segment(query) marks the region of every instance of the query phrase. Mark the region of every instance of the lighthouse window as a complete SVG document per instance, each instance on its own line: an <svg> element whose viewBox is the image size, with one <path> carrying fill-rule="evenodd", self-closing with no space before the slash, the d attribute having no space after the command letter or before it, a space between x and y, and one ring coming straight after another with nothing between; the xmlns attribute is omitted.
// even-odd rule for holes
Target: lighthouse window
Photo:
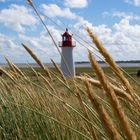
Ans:
<svg viewBox="0 0 140 140"><path fill-rule="evenodd" d="M63 40L66 41L66 37L64 37Z"/></svg>

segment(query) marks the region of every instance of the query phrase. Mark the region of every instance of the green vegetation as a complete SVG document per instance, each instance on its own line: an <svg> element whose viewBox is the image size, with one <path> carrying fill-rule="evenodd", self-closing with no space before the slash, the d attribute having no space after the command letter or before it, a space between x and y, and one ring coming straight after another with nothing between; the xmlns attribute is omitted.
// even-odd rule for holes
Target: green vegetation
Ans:
<svg viewBox="0 0 140 140"><path fill-rule="evenodd" d="M40 140L44 139L49 140L62 139L73 139L77 140L88 139L93 139L93 133L95 130L96 136L99 140L104 138L109 139L106 129L101 121L98 113L89 100L87 94L87 90L84 81L76 79L67 79L68 84L65 84L60 75L55 69L51 69L52 75L52 80L46 77L44 72L42 69L38 68L33 69L29 68L22 68L22 75L18 72L8 68L7 70L9 75L5 75L0 78L1 89L0 90L0 112L1 110L0 119L0 135L1 139L5 140L16 139L29 139L31 140L36 139ZM130 104L128 100L123 97L117 97L123 106L125 112L129 118L131 126L139 138L140 135L139 120L139 112L136 113L133 105ZM113 112L112 107L102 90L94 86L90 87L99 95L99 99L106 109L107 113L108 113L118 129L118 133L121 135L121 139L125 139L125 134L121 127L120 122ZM75 71L77 71L78 75L82 75L87 72L89 75L93 75L95 79L95 74L91 68L79 68ZM110 73L110 68L105 68L104 70L107 75L112 75L112 78L116 78ZM137 90L140 89L131 79L130 81ZM129 68L128 72L134 72L138 69ZM83 105L85 106L85 110L83 109Z"/></svg>
<svg viewBox="0 0 140 140"><path fill-rule="evenodd" d="M80 75L84 73L91 75L94 75L94 69L93 69L90 67L78 67L80 68L76 68L76 75ZM136 78L138 77L136 77L138 70L140 70L140 68L138 67L123 67L124 70L129 74L135 77ZM32 68L26 67L20 67L20 68L26 75L30 76L34 76L36 74L30 69ZM37 72L42 74L43 75L44 75L44 71L39 67L34 67L34 70ZM104 67L102 68L106 74L109 73L107 74L111 73L112 76L112 72L109 67ZM56 72L58 71L54 68L50 68L51 71ZM7 67L6 69L8 70L9 68Z"/></svg>

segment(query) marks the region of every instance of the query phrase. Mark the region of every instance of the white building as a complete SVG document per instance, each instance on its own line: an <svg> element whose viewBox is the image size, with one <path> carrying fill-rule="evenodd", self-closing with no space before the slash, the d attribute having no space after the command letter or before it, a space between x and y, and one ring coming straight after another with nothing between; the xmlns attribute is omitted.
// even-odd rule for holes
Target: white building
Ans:
<svg viewBox="0 0 140 140"><path fill-rule="evenodd" d="M66 31L62 36L62 42L59 43L59 47L60 46L62 50L61 63L61 69L65 77L74 77L75 75L75 66L73 58L73 49L76 45L76 43L72 41L72 35L69 34L68 29L66 29Z"/></svg>

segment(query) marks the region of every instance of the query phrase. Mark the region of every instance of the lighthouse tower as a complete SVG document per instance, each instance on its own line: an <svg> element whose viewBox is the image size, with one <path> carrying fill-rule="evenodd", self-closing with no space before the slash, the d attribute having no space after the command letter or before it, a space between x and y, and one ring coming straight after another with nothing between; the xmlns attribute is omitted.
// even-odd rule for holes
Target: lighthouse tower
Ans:
<svg viewBox="0 0 140 140"><path fill-rule="evenodd" d="M69 33L67 28L65 32L62 36L62 42L59 43L59 47L60 46L62 50L61 63L61 69L65 77L74 77L75 75L75 66L73 58L73 49L76 45L76 43L72 41L72 35L69 34Z"/></svg>

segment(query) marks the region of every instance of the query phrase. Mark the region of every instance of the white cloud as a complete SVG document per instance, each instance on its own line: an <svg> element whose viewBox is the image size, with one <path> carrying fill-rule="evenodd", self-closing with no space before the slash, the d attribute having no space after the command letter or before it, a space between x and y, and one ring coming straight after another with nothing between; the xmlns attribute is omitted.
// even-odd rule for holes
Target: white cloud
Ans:
<svg viewBox="0 0 140 140"><path fill-rule="evenodd" d="M125 2L132 4L136 6L140 6L140 0L125 0Z"/></svg>
<svg viewBox="0 0 140 140"><path fill-rule="evenodd" d="M24 43L25 44L34 51L34 52L42 61L43 62L50 62L50 58L54 59L57 63L58 61L59 63L60 59L59 55L50 38L46 33L42 32L38 35L40 36L28 36L24 34L19 34L18 39L19 41L20 39L20 43ZM34 61L31 57L21 45L22 44L16 45L18 44L15 44L17 38L12 38L2 34L0 34L0 63L1 63L5 62L4 57L5 56L7 57L15 63L25 63L29 62L30 63L34 62ZM50 31L60 36L61 37L58 32L54 27L49 27ZM58 42L59 39L58 39L55 34L55 39Z"/></svg>
<svg viewBox="0 0 140 140"><path fill-rule="evenodd" d="M140 52L140 43L139 39L140 33L140 25L138 24L130 24L130 19L124 18L122 18L119 22L114 24L113 27L109 27L106 25L101 25L95 26L86 20L82 18L75 24L74 28L77 30L75 32L79 34L82 38L90 43L91 43L91 38L90 40L85 30L86 27L89 27L97 36L108 50L115 60L138 60L140 59L140 55L137 53ZM86 54L84 57L84 58L88 57L86 55L87 55L86 51L87 50L81 50L82 44L80 48L79 45L76 49L76 53L80 55L81 54ZM97 55L97 51L94 50L94 51ZM81 58L77 56L76 56L77 59ZM85 46L88 46L86 43Z"/></svg>
<svg viewBox="0 0 140 140"><path fill-rule="evenodd" d="M119 11L109 12L106 11L101 14L105 17L106 16L110 16L114 17L123 18L131 20L140 20L140 16L139 15L135 15L131 12L128 13Z"/></svg>
<svg viewBox="0 0 140 140"><path fill-rule="evenodd" d="M140 33L140 25L135 22L132 22L132 20L139 20L139 16L135 15L132 13L128 13L116 11L111 14L108 11L104 14L114 17L118 17L117 22L111 27L104 24L101 24L97 26L94 25L87 20L82 17L80 17L74 13L68 8L61 8L54 4L47 5L43 4L41 6L46 14L50 17L54 17L58 16L70 19L73 19L74 25L72 25L73 33L73 37L76 38L76 33L82 38L91 44L91 40L87 34L85 28L88 27L94 32L103 43L113 57L117 60L125 60L140 59L140 55L138 54L140 51L140 43L139 39ZM50 58L55 59L56 62L60 62L60 57L58 52L49 36L44 32L39 33L36 35L28 36L28 31L27 34L20 32L18 40L28 45L39 57L44 62L50 62ZM0 22L4 24L9 27L13 27L12 23L16 20L19 22L16 25L16 29L20 24L21 28L20 31L25 30L25 27L28 26L36 25L37 22L35 18L34 22L30 21L30 16L32 17L31 11L22 6L17 7L15 6L10 6L6 11L1 10L0 15ZM26 51L20 50L18 49L22 47L15 44L16 40L0 34L0 46L3 46L0 52L0 57L5 54L12 58L16 61L23 62L28 62L25 60L34 61L30 57ZM83 45L77 43L77 45L74 49L74 53L75 61L88 61L87 53L87 49L82 46L90 47L86 43L82 42ZM13 17L13 20L10 18L15 14L10 15L5 13L10 13L9 9L13 9L12 14L14 10L19 11L20 7L24 12L19 15L30 15L24 22L19 16L20 20L17 20L17 17ZM65 31L62 31L54 26L48 26L48 27L52 34L55 39L56 43L61 40L61 34ZM9 19L1 18L1 15L10 17ZM17 14L19 12L16 12L16 16ZM95 50L93 51L97 54ZM26 9L25 11L22 9Z"/></svg>
<svg viewBox="0 0 140 140"><path fill-rule="evenodd" d="M118 23L114 24L114 28L118 31L120 32L124 32L122 33L127 36L136 41L139 41L140 31L140 25L135 24L137 25L131 25L128 19L123 19Z"/></svg>
<svg viewBox="0 0 140 140"><path fill-rule="evenodd" d="M139 39L140 33L140 25L136 24L135 25L131 24L130 23L129 19L122 18L119 22L114 24L112 28L111 28L104 24L96 26L92 24L88 21L82 18L79 18L73 27L74 32L73 33L73 37L78 39L79 40L76 36L77 33L81 38L82 38L91 44L91 40L88 36L85 30L86 27L90 27L90 28L97 36L103 43L107 50L108 50L115 60L139 60L140 58L139 51L140 53L140 43ZM39 57L43 62L50 62L50 58L54 59L56 62L60 62L60 56L58 52L47 33L43 32L42 32L37 36L29 36L24 34L20 34L19 37L20 42L22 42L28 45ZM0 51L0 56L5 53L7 55L13 60L12 57L17 63L17 61L22 62L29 62L27 61L33 62L32 58L30 57L26 51L20 50L16 48L21 48L21 46L18 46L14 44L14 40L5 36L0 35L0 46L6 46L4 47L6 48L3 47L3 51ZM81 41L83 45L82 45L77 42L77 44L75 48L74 49L74 55L75 61L88 61L87 53L87 49L83 46L89 47L90 46ZM53 26L48 26L48 27L55 39L56 43L61 40L61 36L60 34L64 32L58 29L57 29ZM97 54L96 50L91 50Z"/></svg>
<svg viewBox="0 0 140 140"><path fill-rule="evenodd" d="M14 38L13 37L9 37L5 35L0 33L0 63L1 63L5 62L4 57L5 56L12 60L12 61L18 63L16 62L20 62L22 59L26 58L22 56L26 56L23 54L23 49L14 42L16 42Z"/></svg>
<svg viewBox="0 0 140 140"><path fill-rule="evenodd" d="M64 0L66 6L72 8L83 8L87 6L88 4L88 0Z"/></svg>
<svg viewBox="0 0 140 140"><path fill-rule="evenodd" d="M56 5L57 4L53 4L45 5L47 4L42 4L41 7L46 15L50 17L55 17L59 16L60 17L64 17L70 19L75 19L76 18L76 14L72 13L70 9L68 8L63 8L63 9Z"/></svg>
<svg viewBox="0 0 140 140"><path fill-rule="evenodd" d="M7 35L0 34L0 49L11 49L12 50L16 48L18 46L14 44L13 40L9 37L5 36Z"/></svg>
<svg viewBox="0 0 140 140"><path fill-rule="evenodd" d="M39 36L35 37L37 36L28 36L24 34L20 34L19 37L22 42L29 45L33 51L37 54L42 61L46 62L50 62L50 58L54 59L57 63L58 62L60 61L60 57L58 52L50 37L47 33L43 31L43 32L40 33ZM55 40L56 43L58 44L59 41L61 41L61 33L63 32L57 29L53 26L48 26L48 28L50 31Z"/></svg>
<svg viewBox="0 0 140 140"><path fill-rule="evenodd" d="M5 0L0 0L0 2L5 2Z"/></svg>
<svg viewBox="0 0 140 140"><path fill-rule="evenodd" d="M29 26L31 27L37 24L37 20L32 14L30 10L23 6L15 5L17 4L13 4L7 9L2 9L0 12L0 23L1 23L13 30L20 32L24 32L25 31L25 27Z"/></svg>

